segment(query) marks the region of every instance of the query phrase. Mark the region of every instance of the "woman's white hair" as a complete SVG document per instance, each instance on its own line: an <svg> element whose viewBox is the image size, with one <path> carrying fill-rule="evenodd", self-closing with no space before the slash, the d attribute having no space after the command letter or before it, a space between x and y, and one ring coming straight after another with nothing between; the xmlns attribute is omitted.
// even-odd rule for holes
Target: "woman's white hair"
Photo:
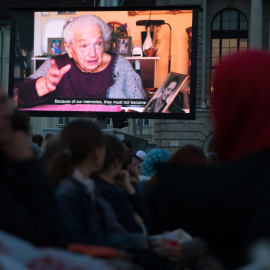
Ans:
<svg viewBox="0 0 270 270"><path fill-rule="evenodd" d="M89 15L84 15L77 17L73 17L69 18L63 28L63 37L64 39L70 47L72 46L72 42L74 38L74 34L76 30L84 28L89 28L94 25L100 27L102 33L104 44L104 51L106 51L110 49L111 32L109 27L101 18L94 15L88 14Z"/></svg>

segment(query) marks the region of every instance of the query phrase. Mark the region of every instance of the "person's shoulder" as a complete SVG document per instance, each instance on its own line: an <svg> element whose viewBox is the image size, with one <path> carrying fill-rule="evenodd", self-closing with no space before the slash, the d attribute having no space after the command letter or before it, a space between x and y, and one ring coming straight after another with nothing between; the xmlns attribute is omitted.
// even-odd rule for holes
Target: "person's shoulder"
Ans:
<svg viewBox="0 0 270 270"><path fill-rule="evenodd" d="M95 178L95 183L96 187L102 195L108 195L117 194L118 192L115 186L115 185L107 183L107 182L100 178Z"/></svg>
<svg viewBox="0 0 270 270"><path fill-rule="evenodd" d="M124 65L133 69L130 63L126 58L119 54L117 54L115 60L116 63L122 65Z"/></svg>
<svg viewBox="0 0 270 270"><path fill-rule="evenodd" d="M68 197L66 196L76 197L80 191L79 187L77 186L75 182L71 177L69 177L61 179L59 184L54 193L56 197L64 197L62 196Z"/></svg>

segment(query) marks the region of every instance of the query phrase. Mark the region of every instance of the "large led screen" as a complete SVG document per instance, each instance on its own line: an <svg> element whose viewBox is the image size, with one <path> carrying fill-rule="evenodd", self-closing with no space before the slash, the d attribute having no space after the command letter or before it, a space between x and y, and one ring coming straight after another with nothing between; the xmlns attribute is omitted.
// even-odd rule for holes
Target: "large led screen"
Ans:
<svg viewBox="0 0 270 270"><path fill-rule="evenodd" d="M153 10L136 10L110 9L56 11L48 10L16 10L12 11L11 56L9 93L18 109L27 111L34 116L78 116L84 114L93 117L110 117L184 119L195 119L196 61L197 25L198 9L193 7L187 8L164 7Z"/></svg>

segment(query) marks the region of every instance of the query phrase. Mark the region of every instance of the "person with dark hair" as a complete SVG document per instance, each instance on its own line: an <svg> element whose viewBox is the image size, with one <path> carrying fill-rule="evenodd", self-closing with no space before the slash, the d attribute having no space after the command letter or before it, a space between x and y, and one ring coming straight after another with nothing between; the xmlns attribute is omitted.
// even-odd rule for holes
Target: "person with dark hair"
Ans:
<svg viewBox="0 0 270 270"><path fill-rule="evenodd" d="M167 99L172 96L172 95L177 88L178 84L179 85L180 78L176 76L174 76L165 83L167 84L165 84L161 94L158 98L152 100L148 106L145 110L145 112L152 112L159 113L163 111L163 110L167 105Z"/></svg>
<svg viewBox="0 0 270 270"><path fill-rule="evenodd" d="M204 153L201 149L193 145L185 145L173 154L169 162L171 163L175 163L189 167L198 168L203 168L207 167L211 164L210 163Z"/></svg>
<svg viewBox="0 0 270 270"><path fill-rule="evenodd" d="M140 196L138 195L130 182L129 172L122 169L123 165L125 151L119 140L115 137L109 135L105 136L106 156L102 170L95 179L97 188L108 202L110 203L116 214L118 220L125 228L129 232L143 233L142 228L134 218L134 212L138 214L141 218L140 220L148 227L152 228L153 224L150 212Z"/></svg>
<svg viewBox="0 0 270 270"><path fill-rule="evenodd" d="M121 142L126 150L131 151L129 152L133 152L133 148L132 143L130 140L122 140Z"/></svg>
<svg viewBox="0 0 270 270"><path fill-rule="evenodd" d="M148 156L150 156L149 160L150 161L146 160L142 167L142 172L144 175L148 175L152 178L144 184L144 186L141 190L141 194L145 199L154 219L155 226L150 233L157 234L161 233L166 230L174 230L180 227L183 228L182 224L175 225L172 218L169 222L169 220L166 216L167 209L163 203L164 197L157 199L155 191L159 176L156 172L156 168L165 163L172 164L177 164L177 166L186 166L192 168L205 168L211 165L210 164L205 155L201 149L195 146L191 145L187 145L182 147L171 156L165 154L165 150L161 149L156 149L149 152ZM159 156L159 162L153 162L155 156ZM181 167L179 167L179 174L181 174Z"/></svg>
<svg viewBox="0 0 270 270"><path fill-rule="evenodd" d="M40 246L50 245L53 246L61 246L65 245L59 229L57 208L53 195L43 171L39 164L33 157L27 131L28 129L26 119L21 113L14 110L11 101L8 102L0 86L0 182L0 229L7 232L29 241L35 245Z"/></svg>
<svg viewBox="0 0 270 270"><path fill-rule="evenodd" d="M49 156L49 160L46 164L47 171L50 178L55 189L55 196L58 206L64 232L67 237L69 243L79 243L87 245L98 245L119 248L142 249L146 247L146 241L140 234L129 234L125 229L117 220L114 211L110 205L97 190L93 181L90 177L93 173L99 170L103 165L105 156L104 137L99 127L89 121L82 120L78 120L70 123L61 131L59 139L52 144L48 149L44 157Z"/></svg>
<svg viewBox="0 0 270 270"><path fill-rule="evenodd" d="M31 140L32 140L33 143L36 143L41 149L41 147L43 140L43 136L39 134L34 134L36 135L33 135Z"/></svg>

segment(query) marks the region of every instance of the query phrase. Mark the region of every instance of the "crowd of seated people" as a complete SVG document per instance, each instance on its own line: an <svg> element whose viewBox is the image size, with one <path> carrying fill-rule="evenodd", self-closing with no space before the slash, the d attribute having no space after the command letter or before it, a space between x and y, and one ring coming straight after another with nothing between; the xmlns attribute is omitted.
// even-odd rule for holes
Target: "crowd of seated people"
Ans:
<svg viewBox="0 0 270 270"><path fill-rule="evenodd" d="M35 157L30 142L35 140L41 146L41 136L36 136L30 141L26 118L20 111L15 111L1 89L0 92L0 230L30 242L38 247L50 246L101 258L116 269L190 269L203 270L236 269L249 263L248 250L256 242L270 237L270 220L268 215L270 195L269 167L270 123L265 114L270 98L269 92L264 90L270 78L266 73L270 65L270 56L267 52L252 51L231 56L222 62L217 70L215 80L215 90L212 100L218 155L213 153L206 155L198 146L186 145L180 148L172 155L163 149L158 148L145 152L141 150L134 156L132 144L118 141L116 137L105 135L97 125L88 120L74 120L62 129L59 135L51 136L46 143L42 157ZM246 73L248 77L238 78L237 72L231 74L232 67ZM230 102L230 113L226 108L225 102ZM255 100L254 89L257 91Z"/></svg>

